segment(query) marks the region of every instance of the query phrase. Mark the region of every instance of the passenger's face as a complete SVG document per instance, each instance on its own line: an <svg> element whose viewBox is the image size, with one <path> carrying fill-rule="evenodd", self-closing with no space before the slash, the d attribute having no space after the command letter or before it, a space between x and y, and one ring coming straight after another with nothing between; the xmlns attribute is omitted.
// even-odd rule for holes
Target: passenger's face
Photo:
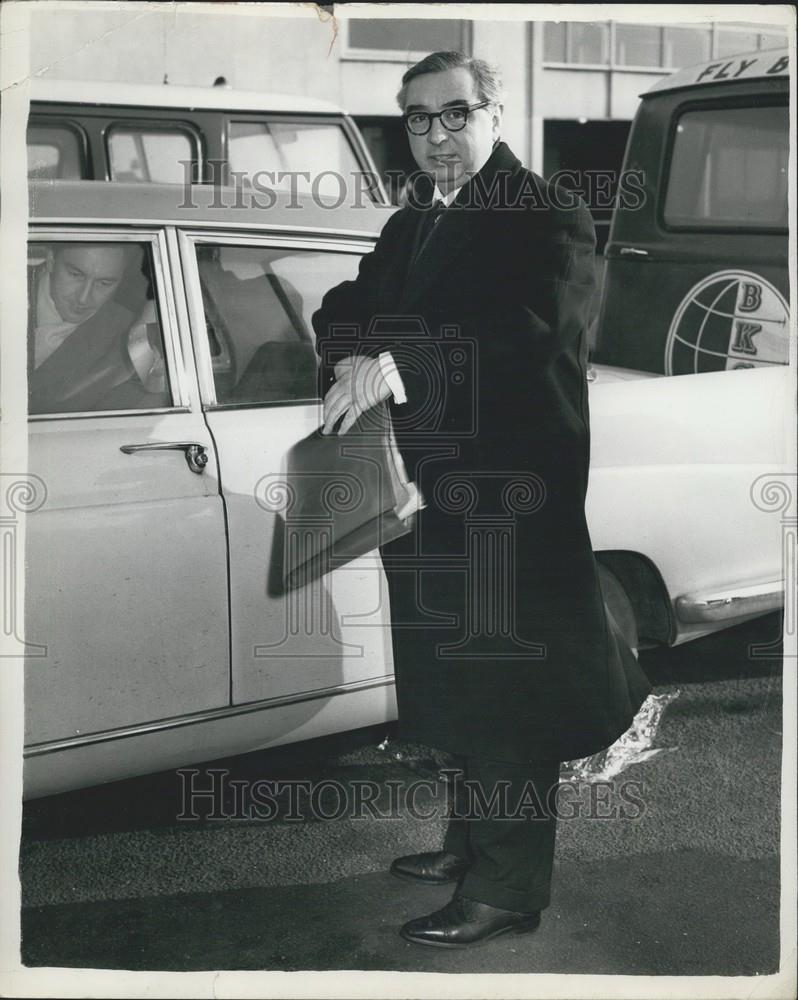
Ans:
<svg viewBox="0 0 798 1000"><path fill-rule="evenodd" d="M498 106L489 106L470 112L465 128L459 131L451 132L444 128L439 118L434 119L428 134L419 136L408 133L411 151L420 169L433 174L439 188L443 194L464 183L483 166L491 154L494 142L499 136L501 118ZM438 112L451 105L472 105L481 101L473 77L467 69L459 67L442 72L425 74L411 80L407 87L405 101L405 112L416 111Z"/></svg>
<svg viewBox="0 0 798 1000"><path fill-rule="evenodd" d="M60 317L67 323L80 323L86 320L111 298L119 284L125 269L125 252L120 246L90 246L68 245L56 249L48 261L48 268L50 272L50 293Z"/></svg>

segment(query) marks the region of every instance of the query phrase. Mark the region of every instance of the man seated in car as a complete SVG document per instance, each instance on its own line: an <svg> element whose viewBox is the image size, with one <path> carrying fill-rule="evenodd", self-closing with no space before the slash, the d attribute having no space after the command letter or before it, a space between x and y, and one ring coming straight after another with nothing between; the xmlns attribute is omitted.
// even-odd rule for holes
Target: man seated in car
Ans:
<svg viewBox="0 0 798 1000"><path fill-rule="evenodd" d="M29 274L28 368L29 372L29 409L31 413L91 411L166 404L165 392L148 392L131 357L128 339L137 314L114 298L122 280L136 268L140 277L141 247L110 243L60 243L48 249L46 261Z"/></svg>

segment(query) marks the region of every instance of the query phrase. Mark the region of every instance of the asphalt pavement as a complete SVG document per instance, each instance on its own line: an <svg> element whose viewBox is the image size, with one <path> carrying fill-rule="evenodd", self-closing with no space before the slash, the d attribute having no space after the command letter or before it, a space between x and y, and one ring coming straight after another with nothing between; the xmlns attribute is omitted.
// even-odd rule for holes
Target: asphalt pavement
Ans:
<svg viewBox="0 0 798 1000"><path fill-rule="evenodd" d="M426 748L398 743L390 726L202 765L194 777L166 773L29 802L25 807L21 856L23 960L27 965L176 970L230 969L293 970L361 969L454 972L527 972L662 975L764 975L777 971L779 952L779 807L781 752L781 665L777 659L751 660L749 642L771 639L778 625L771 619L678 649L642 654L657 696L672 695L653 740L655 754L628 764L611 781L570 781L558 828L552 902L535 934L502 936L477 948L455 952L410 945L396 933L403 922L445 905L452 888L413 885L392 878L386 869L396 855L440 847L447 800L440 768L446 761ZM216 788L216 798L185 796L192 780L196 791Z"/></svg>

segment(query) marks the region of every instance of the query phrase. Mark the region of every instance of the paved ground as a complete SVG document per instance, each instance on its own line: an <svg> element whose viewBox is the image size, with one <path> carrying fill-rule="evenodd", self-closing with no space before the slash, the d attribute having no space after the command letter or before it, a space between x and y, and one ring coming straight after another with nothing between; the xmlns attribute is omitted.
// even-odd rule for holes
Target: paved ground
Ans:
<svg viewBox="0 0 798 1000"><path fill-rule="evenodd" d="M290 802L278 796L274 818L233 818L233 788L228 784L222 810L229 818L179 821L181 781L170 773L28 803L25 813L21 866L23 889L23 959L26 964L139 969L372 969L454 972L551 972L703 975L764 975L778 966L780 677L777 661L749 661L746 650L752 634L744 630L680 650L643 656L657 694L679 692L665 712L655 743L661 753L628 767L610 785L574 784L572 796L582 813L559 823L553 899L536 934L501 938L471 951L454 953L407 944L395 933L403 921L442 906L451 890L411 885L394 879L385 871L395 855L439 845L444 822L443 785L435 782L438 764L424 748L383 741L384 729L216 763L235 779L334 781L345 790L344 803L352 803L355 786L369 780L381 791L370 817L328 819L290 819ZM415 801L427 818L412 813L404 793L419 779L431 779ZM331 816L339 795L331 787L319 801Z"/></svg>

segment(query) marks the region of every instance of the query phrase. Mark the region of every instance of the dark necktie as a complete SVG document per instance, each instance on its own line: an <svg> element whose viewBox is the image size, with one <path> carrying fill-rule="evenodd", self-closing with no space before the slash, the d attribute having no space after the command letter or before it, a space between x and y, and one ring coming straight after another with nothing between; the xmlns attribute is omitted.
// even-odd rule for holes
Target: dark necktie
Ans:
<svg viewBox="0 0 798 1000"><path fill-rule="evenodd" d="M418 232L415 252L413 258L414 261L418 259L422 252L442 214L445 210L445 205L441 200L437 200L424 212Z"/></svg>

